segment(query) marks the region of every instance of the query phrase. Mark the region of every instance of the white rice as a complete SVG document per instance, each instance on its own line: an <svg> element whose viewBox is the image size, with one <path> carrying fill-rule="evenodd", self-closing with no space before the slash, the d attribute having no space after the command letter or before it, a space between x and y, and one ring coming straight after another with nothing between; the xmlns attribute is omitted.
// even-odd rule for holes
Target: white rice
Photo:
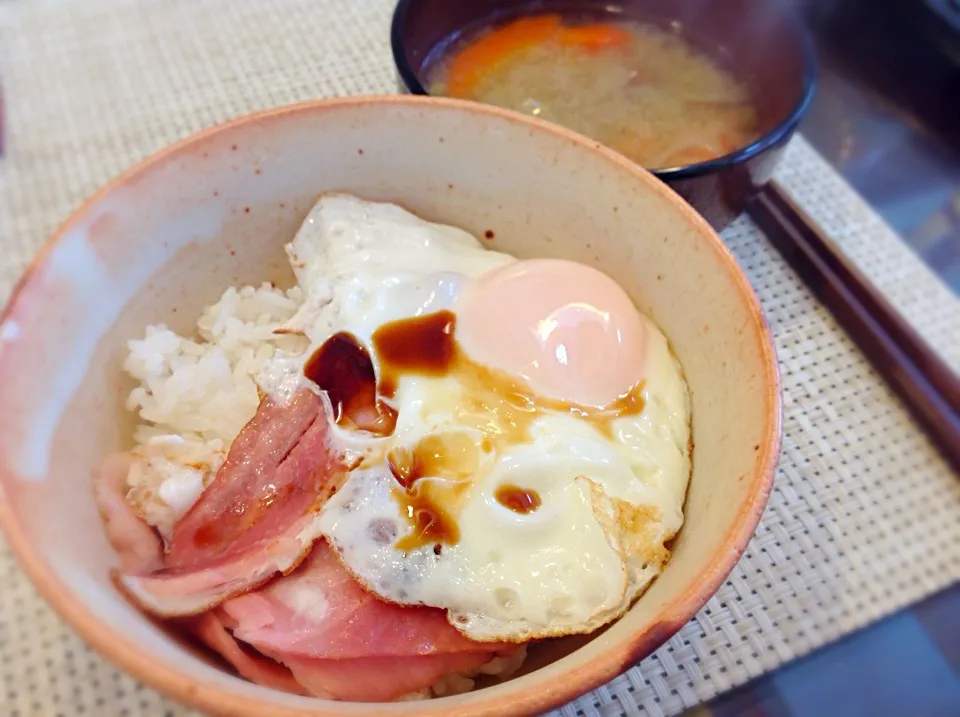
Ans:
<svg viewBox="0 0 960 717"><path fill-rule="evenodd" d="M227 289L218 302L203 310L194 337L180 336L162 324L148 326L143 339L129 341L124 369L139 383L126 400L128 409L137 412L141 420L135 431L134 464L128 477L131 501L139 508L145 520L167 537L174 522L188 510L218 470L234 438L255 413L260 400L255 376L278 349L297 354L307 347L303 337L273 333L294 315L303 300L299 286L285 291L266 285Z"/></svg>

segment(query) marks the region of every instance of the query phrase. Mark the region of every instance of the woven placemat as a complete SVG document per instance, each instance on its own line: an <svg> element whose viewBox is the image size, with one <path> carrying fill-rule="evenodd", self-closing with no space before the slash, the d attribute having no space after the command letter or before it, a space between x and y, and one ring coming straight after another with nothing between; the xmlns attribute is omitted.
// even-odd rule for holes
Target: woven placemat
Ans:
<svg viewBox="0 0 960 717"><path fill-rule="evenodd" d="M857 349L746 218L723 233L761 298L776 339L785 391L785 438L780 470L769 506L756 535L731 577L701 613L655 654L613 682L557 711L564 715L672 715L761 674L960 579L960 485ZM7 156L0 160L0 302L42 241L86 195L137 160L194 130L245 112L316 97L394 91L394 75L387 41L391 0L195 0L186 3L167 0L0 0L0 84L4 93ZM3 717L62 715L177 717L193 714L119 672L80 642L41 601L0 539L0 708ZM789 190L956 369L960 369L960 303L801 138L792 143L778 175Z"/></svg>

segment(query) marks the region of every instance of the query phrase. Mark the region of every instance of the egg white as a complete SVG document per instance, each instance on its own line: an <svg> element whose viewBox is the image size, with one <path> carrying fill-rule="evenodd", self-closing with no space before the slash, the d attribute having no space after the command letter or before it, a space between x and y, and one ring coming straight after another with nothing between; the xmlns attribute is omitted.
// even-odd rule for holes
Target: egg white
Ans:
<svg viewBox="0 0 960 717"><path fill-rule="evenodd" d="M492 452L478 452L480 464L459 502L456 519L460 535L456 543L400 551L394 543L411 529L395 496L397 484L383 459L390 447L415 445L422 437L469 429L479 445L485 429L482 421L465 426L458 410L468 389L453 374L441 377L401 376L393 403L398 412L396 430L387 439L335 429L334 440L367 459L323 509L318 525L357 579L382 598L402 604L424 604L446 609L452 624L474 640L518 640L590 631L621 614L659 572L668 555L663 545L679 530L689 472L689 401L681 373L661 332L647 320L648 346L643 412L615 419L611 437L575 414L544 411L532 422L527 440L513 444L500 441ZM289 328L306 333L314 349L338 331L348 331L367 347L376 328L390 321L453 308L465 283L514 258L484 249L476 239L461 230L428 223L393 205L369 203L341 194L322 197L287 250L307 300ZM259 383L272 394L287 394L302 382L303 357L279 357L268 366ZM534 512L519 514L501 505L493 494L504 483L535 490L543 502Z"/></svg>

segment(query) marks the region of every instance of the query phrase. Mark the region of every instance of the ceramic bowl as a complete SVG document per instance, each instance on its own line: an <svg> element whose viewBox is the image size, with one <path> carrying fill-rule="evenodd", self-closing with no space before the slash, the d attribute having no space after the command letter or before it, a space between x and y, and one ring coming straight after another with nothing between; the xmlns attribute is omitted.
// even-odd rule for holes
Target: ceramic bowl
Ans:
<svg viewBox="0 0 960 717"><path fill-rule="evenodd" d="M703 219L658 180L619 155L569 131L494 108L439 99L385 96L314 102L251 115L202 132L147 159L91 197L59 229L16 289L0 323L0 521L20 562L48 602L90 644L132 675L174 698L209 712L244 717L354 715L502 715L538 713L605 683L654 650L698 611L730 572L755 529L769 493L780 442L780 403L775 356L757 299L734 259ZM122 403L130 387L120 371L126 341L158 321L183 332L230 285L261 281L292 282L282 250L320 192L344 190L369 199L396 202L426 218L467 228L496 248L523 257L562 257L595 265L615 278L666 333L685 369L693 399L694 468L686 505L686 520L664 573L622 619L590 638L549 641L533 648L525 673L511 681L463 695L424 702L381 704L340 703L285 694L246 682L220 667L209 655L179 641L124 600L108 577L116 561L102 528L92 494L92 477L104 455L129 445L132 425Z"/></svg>
<svg viewBox="0 0 960 717"><path fill-rule="evenodd" d="M602 21L630 19L657 26L676 34L731 71L750 90L759 118L759 137L755 142L724 156L696 164L658 169L652 172L690 202L716 229L729 224L772 176L772 172L812 99L815 75L815 57L809 34L790 7L780 0L725 0L717 3L700 0L620 0L553 0L548 4L524 0L398 0L391 28L392 51L402 88L415 94L426 94L431 67L444 48L462 34L494 21L502 21L532 11L568 12Z"/></svg>

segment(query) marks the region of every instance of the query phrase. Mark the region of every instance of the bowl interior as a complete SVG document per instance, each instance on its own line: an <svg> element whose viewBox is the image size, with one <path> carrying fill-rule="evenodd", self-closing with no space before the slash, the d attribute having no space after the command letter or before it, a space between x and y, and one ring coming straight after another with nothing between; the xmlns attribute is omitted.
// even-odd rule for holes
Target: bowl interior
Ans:
<svg viewBox="0 0 960 717"><path fill-rule="evenodd" d="M701 0L676 0L668 3L655 0L625 0L615 3L592 0L467 0L453 3L442 0L401 0L395 14L393 32L393 50L403 81L414 93L426 93L431 72L448 47L464 34L468 35L490 23L533 12L568 12L576 16L586 15L606 19L632 19L652 24L679 35L729 70L746 85L752 96L760 121L758 145L770 134L779 134L784 123L794 125L813 88L813 61L805 33L800 24L780 0L726 0L722 2L705 2Z"/></svg>
<svg viewBox="0 0 960 717"><path fill-rule="evenodd" d="M46 598L89 642L142 680L205 709L237 715L531 713L572 697L623 671L682 626L719 586L749 539L767 497L779 441L779 403L775 361L756 300L730 255L703 221L655 179L619 156L560 129L480 105L416 98L361 98L298 106L249 117L182 143L139 166L80 208L19 288L0 325L0 515L16 553ZM665 331L684 367L693 399L694 468L686 508L687 519L665 572L625 617L594 638L547 643L534 650L530 672L515 680L466 695L417 704L365 705L324 702L275 692L240 680L183 644L124 601L110 582L115 556L106 541L92 496L91 480L101 459L129 439L131 419L122 406L127 385L120 370L126 340L141 335L145 323L164 322L183 332L227 286L248 282L292 280L281 251L320 192L341 189L366 198L396 202L426 218L463 227L480 236L492 231L491 246L523 257L561 257L586 262L612 275Z"/></svg>

